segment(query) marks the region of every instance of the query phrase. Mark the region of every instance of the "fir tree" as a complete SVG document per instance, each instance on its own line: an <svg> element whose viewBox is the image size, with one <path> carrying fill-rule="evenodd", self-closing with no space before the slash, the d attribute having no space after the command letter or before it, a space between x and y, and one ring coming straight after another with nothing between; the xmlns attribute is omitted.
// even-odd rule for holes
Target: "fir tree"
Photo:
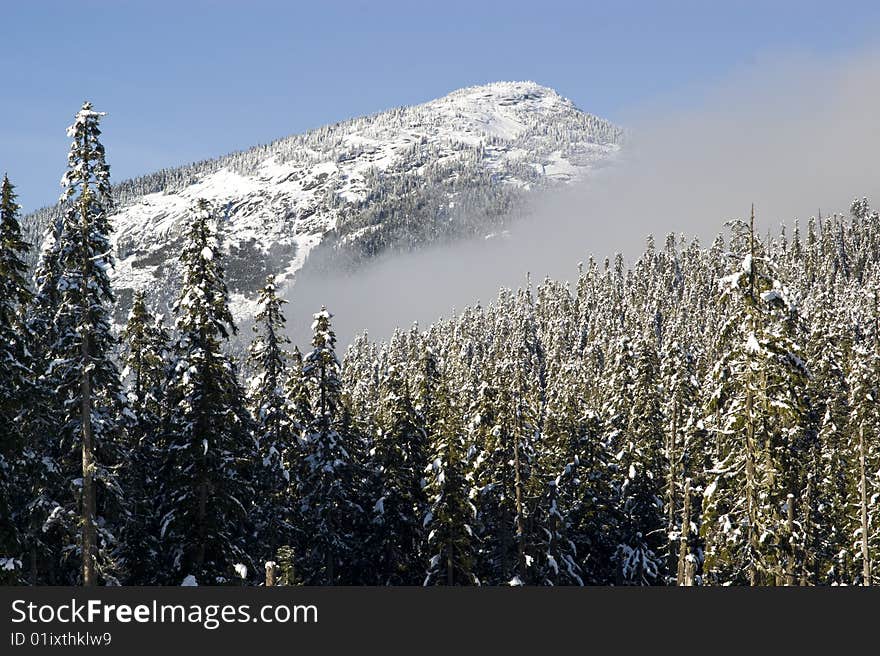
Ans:
<svg viewBox="0 0 880 656"><path fill-rule="evenodd" d="M160 492L160 473L165 445L162 434L164 387L169 372L170 348L171 341L162 317L155 317L147 307L144 292L136 292L127 323L120 336L122 346L123 380L127 382L126 394L133 417L128 431L128 466L123 470L122 479L128 499L128 516L120 540L119 559L129 584L150 585L158 582L161 571L161 546L158 540L159 528L155 502Z"/></svg>
<svg viewBox="0 0 880 656"><path fill-rule="evenodd" d="M31 299L30 287L26 277L28 270L26 259L31 247L22 237L22 231L19 219L20 207L17 203L14 187L5 174L0 187L0 321L2 326L7 327L14 325L21 316L21 311Z"/></svg>
<svg viewBox="0 0 880 656"><path fill-rule="evenodd" d="M580 413L584 410L571 379L576 379L574 366L570 364L560 370L551 382L547 416L544 428L544 440L538 458L540 472L539 477L545 480L545 488L541 490L535 513L538 526L537 546L536 581L543 584L556 585L568 583L584 585L577 542L580 521L584 518L581 514L586 481L580 478L581 446L582 428Z"/></svg>
<svg viewBox="0 0 880 656"><path fill-rule="evenodd" d="M303 576L307 583L339 584L353 579L353 564L357 558L355 546L358 529L363 517L363 509L358 502L359 468L353 458L353 446L346 431L342 416L340 364L335 352L336 338L330 323L331 314L323 308L314 315L312 349L304 360L303 379L311 394L312 420L305 428L305 471L299 496L300 512L308 542L302 552Z"/></svg>
<svg viewBox="0 0 880 656"><path fill-rule="evenodd" d="M699 509L690 496L691 481L697 486L709 459L703 434L702 413L703 403L697 378L697 363L692 350L675 339L665 351L662 366L664 386L664 418L666 426L664 450L664 459L667 467L666 472L664 503L669 541L668 572L676 572L676 582L683 586L686 563L690 563L695 576L701 564L694 555L699 550L698 531L691 531L691 525L698 519Z"/></svg>
<svg viewBox="0 0 880 656"><path fill-rule="evenodd" d="M805 561L805 582L813 584L849 584L852 580L851 561L848 547L855 527L851 525L849 508L858 505L858 487L850 457L850 436L858 433L850 423L850 381L848 377L848 362L852 348L851 330L841 326L832 310L832 283L829 279L816 294L818 303L811 314L809 339L805 348L812 375L807 386L812 407L805 433L814 436L814 442L803 465L805 475L807 520L804 527ZM854 364L859 365L861 358L856 358Z"/></svg>
<svg viewBox="0 0 880 656"><path fill-rule="evenodd" d="M801 506L802 490L797 487L796 437L803 424L807 370L790 330L797 318L791 292L772 275L772 262L761 253L755 239L753 225L735 224L737 249L743 256L737 271L720 280L725 299L730 299L729 317L720 334L725 351L713 369L713 392L709 408L717 413L714 424L720 454L709 473L711 478L705 492L705 516L702 526L707 548L706 563L710 580L755 585L775 584L796 578L802 565L795 532L795 503Z"/></svg>
<svg viewBox="0 0 880 656"><path fill-rule="evenodd" d="M15 470L19 493L24 497L22 503L23 515L19 521L19 530L25 535L28 578L30 584L61 584L67 581L61 568L66 541L55 508L60 507L66 488L59 463L62 445L56 437L62 433L63 408L58 405L51 378L45 375L51 361L51 349L58 335L55 318L59 308L60 297L58 282L61 276L59 255L62 221L60 217L46 229L34 275L35 292L29 305L25 328L26 346L30 355L30 392L22 423L25 442Z"/></svg>
<svg viewBox="0 0 880 656"><path fill-rule="evenodd" d="M547 501L553 503L564 519L553 519L554 514L549 512L547 551L556 561L551 582L596 585L615 583L614 560L617 554L617 537L620 520L617 510L617 495L614 478L618 468L608 443L601 417L596 412L581 404L575 404L566 409L567 415L557 416L548 423L547 433L554 444L558 438L562 462L556 468L556 477L552 479Z"/></svg>
<svg viewBox="0 0 880 656"><path fill-rule="evenodd" d="M879 577L876 572L880 554L880 514L877 501L880 497L880 450L876 438L880 429L880 388L878 384L880 373L880 336L877 294L875 290L873 297L873 324L871 337L855 349L852 370L850 375L851 405L850 439L846 445L850 466L848 470L855 484L850 487L855 493L849 506L852 517L849 526L853 529L849 533L854 539L851 546L852 560L855 566L851 578L852 582L864 585L875 585Z"/></svg>
<svg viewBox="0 0 880 656"><path fill-rule="evenodd" d="M108 216L112 206L109 170L99 138L101 114L86 101L67 132L72 142L63 184L66 209L56 249L57 306L45 380L61 408L59 460L66 491L59 491L48 524L57 523L68 541L62 552L69 556L77 552L82 578L68 572L68 582L81 581L83 585L95 585L99 580L114 581L112 554L114 535L124 502L115 471L124 457L120 426L124 402L114 358L115 339L111 332L110 313L114 299L108 272L113 263Z"/></svg>
<svg viewBox="0 0 880 656"><path fill-rule="evenodd" d="M269 560L279 547L291 541L290 519L285 510L292 475L285 462L285 454L290 454L301 431L301 426L293 420L289 401L284 388L287 375L287 355L283 349L290 341L284 332L285 322L282 307L286 301L278 297L274 276L269 276L260 294L254 329L256 334L249 348L249 361L254 371L248 395L249 406L255 421L256 434L261 460L257 471L258 498L256 510L256 549L263 552L264 560Z"/></svg>
<svg viewBox="0 0 880 656"><path fill-rule="evenodd" d="M370 454L369 464L373 480L372 509L369 551L372 557L371 565L378 575L376 583L384 585L393 584L413 585L423 582L423 565L419 560L426 501L422 487L423 473L427 464L426 437L404 378L396 365L390 365L382 384L382 396L379 412L379 430Z"/></svg>
<svg viewBox="0 0 880 656"><path fill-rule="evenodd" d="M468 474L467 449L461 411L454 396L445 388L438 370L437 358L432 351L426 350L420 364L418 407L429 438L429 463L426 469L426 492L428 503L422 524L426 530L424 550L427 559L424 585L471 585L477 581L474 574L476 544L473 526L477 509L471 501L473 482Z"/></svg>
<svg viewBox="0 0 880 656"><path fill-rule="evenodd" d="M0 189L0 583L14 583L18 581L23 569L22 559L26 534L21 528L26 519L26 495L21 494L21 488L27 485L27 480L17 480L25 446L25 434L21 429L27 398L30 394L32 377L26 338L27 327L22 315L32 296L26 278L27 269L25 258L31 246L22 239L14 188L5 174Z"/></svg>
<svg viewBox="0 0 880 656"><path fill-rule="evenodd" d="M616 558L619 566L619 581L624 584L646 585L662 583L665 573L664 553L667 539L663 514L662 487L665 470L662 451L664 441L663 428L664 419L660 405L659 370L655 348L649 338L643 338L638 345L635 377L633 383L633 402L619 457L622 479L619 484L621 521L618 530L619 547Z"/></svg>
<svg viewBox="0 0 880 656"><path fill-rule="evenodd" d="M478 504L478 519L482 541L477 571L481 580L494 585L511 582L515 585L525 584L531 577L527 570L533 561L533 547L526 501L526 485L531 482L531 467L532 445L528 442L527 433L519 423L514 404L502 378L498 388L484 382L479 391L477 408L471 425L480 453L475 463L475 479L479 487Z"/></svg>
<svg viewBox="0 0 880 656"><path fill-rule="evenodd" d="M202 199L196 203L180 258L184 270L182 287L174 308L177 337L174 366L168 381L165 403L169 409L164 428L165 452L161 500L160 536L165 557L165 583L179 584L189 574L205 585L231 581L242 564L252 574L255 570L247 549L251 533L249 517L254 499L253 465L257 454L243 392L237 378L236 366L222 351L223 344L236 329L229 307L220 243L210 205Z"/></svg>

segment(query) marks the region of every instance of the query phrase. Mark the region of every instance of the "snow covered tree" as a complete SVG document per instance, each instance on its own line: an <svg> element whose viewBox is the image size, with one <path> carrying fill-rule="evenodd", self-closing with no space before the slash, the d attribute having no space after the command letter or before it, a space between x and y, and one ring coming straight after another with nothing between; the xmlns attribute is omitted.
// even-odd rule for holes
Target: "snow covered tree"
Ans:
<svg viewBox="0 0 880 656"><path fill-rule="evenodd" d="M608 423L610 445L615 449L619 449L627 427L633 402L633 389L635 373L635 355L632 343L628 336L623 336L616 343L613 351L614 359L608 369L604 389L602 413Z"/></svg>
<svg viewBox="0 0 880 656"><path fill-rule="evenodd" d="M754 213L751 224L735 223L735 240L741 259L736 271L719 281L729 313L720 333L722 353L712 372L712 394L709 407L720 454L708 474L710 479L704 493L705 514L702 529L707 546L705 567L709 582L760 585L776 584L797 578L802 565L796 520L803 491L798 488L796 440L804 423L806 367L791 333L798 317L791 291L774 276L773 264L760 250L754 234Z"/></svg>
<svg viewBox="0 0 880 656"><path fill-rule="evenodd" d="M525 584L528 577L527 570L532 558L529 537L526 532L526 510L523 502L526 473L526 455L528 447L509 414L511 403L508 390L503 379L498 388L484 381L479 390L479 397L470 427L481 453L474 462L475 478L479 491L477 502L481 544L477 570L480 580L492 584Z"/></svg>
<svg viewBox="0 0 880 656"><path fill-rule="evenodd" d="M695 505L690 497L690 481L697 483L705 468L708 457L702 424L703 406L697 374L697 362L692 350L676 339L665 350L662 364L665 429L664 458L667 467L664 485L664 504L669 542L668 572L676 572L677 584L682 585L686 562L690 563L695 576L699 566L694 555L698 548L697 541L698 533L690 530L697 517Z"/></svg>
<svg viewBox="0 0 880 656"><path fill-rule="evenodd" d="M54 317L54 341L49 348L49 362L44 377L57 402L62 406L59 461L67 490L60 494L47 524L58 524L68 541L62 552L79 555L81 578L70 571L67 582L81 581L84 586L95 585L99 580L114 581L111 553L115 545L115 526L124 503L115 472L123 458L120 422L125 404L114 359L115 341L111 328L110 313L114 299L108 272L113 263L108 216L112 207L109 170L99 138L102 113L94 111L86 101L67 132L72 140L67 171L62 180L65 212L56 249L57 307Z"/></svg>
<svg viewBox="0 0 880 656"><path fill-rule="evenodd" d="M120 475L128 501L127 518L121 534L118 556L128 584L148 585L157 583L161 570L161 546L158 539L159 528L155 502L161 489L159 477L165 445L162 433L164 387L169 371L171 339L162 317L156 316L147 308L144 291L135 292L133 304L125 327L120 335L123 368L122 377L125 382L128 405L133 415L128 430L128 465Z"/></svg>
<svg viewBox="0 0 880 656"><path fill-rule="evenodd" d="M27 307L24 332L29 356L29 393L21 424L25 440L15 470L18 492L24 497L19 505L23 512L18 525L27 546L28 581L31 585L66 583L61 567L66 542L53 510L60 505L66 490L59 464L62 445L56 437L62 432L63 408L59 407L52 382L45 374L51 361L51 348L58 334L55 319L59 306L60 295L58 285L61 274L59 263L59 251L63 216L46 228L34 276L35 293Z"/></svg>
<svg viewBox="0 0 880 656"><path fill-rule="evenodd" d="M153 432L159 422L161 414L162 390L167 374L167 360L170 356L169 349L171 340L162 316L157 316L147 307L145 294L142 290L134 293L133 305L128 317L127 322L120 335L122 350L121 360L124 366L122 377L127 383L126 389L130 407L136 416L142 433Z"/></svg>
<svg viewBox="0 0 880 656"><path fill-rule="evenodd" d="M554 556L559 573L554 570L554 581L565 583L582 582L587 585L600 585L617 583L614 565L618 545L617 540L619 521L615 480L618 467L610 448L601 417L588 407L573 406L567 419L558 415L548 420L547 433L551 439L563 441L560 451L564 458L552 483L553 502L564 518L564 522L558 518L548 528L547 552ZM567 427L564 432L556 433L560 427ZM567 540L574 544L574 550L569 547ZM562 426L556 423L564 419Z"/></svg>
<svg viewBox="0 0 880 656"><path fill-rule="evenodd" d="M31 293L27 278L28 267L25 259L31 247L23 238L19 217L20 207L17 203L14 187L5 174L0 187L0 323L0 327L8 331L14 325L20 322L22 311L30 300ZM11 335L4 334L3 346L7 349L11 348L8 344L14 341Z"/></svg>
<svg viewBox="0 0 880 656"><path fill-rule="evenodd" d="M585 408L576 387L575 363L567 363L551 381L547 414L544 430L544 441L538 455L539 471L538 476L544 483L544 489L540 490L535 512L538 529L536 539L536 582L551 585L568 584L584 585L583 572L580 565L581 557L577 543L581 521L586 519L581 511L587 511L583 504L587 496L587 480L579 476L585 472L579 469L581 459L586 453L582 450L585 425L581 421Z"/></svg>
<svg viewBox="0 0 880 656"><path fill-rule="evenodd" d="M32 377L30 355L27 349L27 325L22 316L32 296L26 278L27 268L25 258L31 246L23 240L18 216L19 210L13 186L5 174L0 189L0 583L16 583L19 579L23 569L22 558L26 536L21 529L26 515L26 495L21 494L21 488L28 482L16 480L17 465L22 458L25 445L25 435L21 429L27 398L30 394Z"/></svg>
<svg viewBox="0 0 880 656"><path fill-rule="evenodd" d="M414 585L423 582L423 564L419 560L426 501L422 486L423 476L427 461L425 430L421 425L404 377L398 366L391 364L382 383L382 395L379 412L379 429L369 456L368 465L371 477L372 511L368 551L371 556L371 566L377 574L376 584Z"/></svg>
<svg viewBox="0 0 880 656"><path fill-rule="evenodd" d="M476 581L474 574L475 538L473 527L477 510L471 500L473 482L468 473L466 435L461 419L463 415L456 398L445 387L439 372L437 358L431 350L427 348L420 363L418 406L429 440L429 463L426 469L426 493L429 505L421 523L427 531L423 549L427 559L426 574L423 585L473 585Z"/></svg>
<svg viewBox="0 0 880 656"><path fill-rule="evenodd" d="M506 289L499 294L498 310L492 319L493 342L481 374L476 396L470 412L470 427L478 454L474 459L474 477L479 490L477 498L479 536L482 540L477 563L477 576L486 583L519 585L531 582L534 557L533 523L530 518L538 483L534 476L535 444L540 433L541 394L540 385L542 349L536 338L531 293L523 292L518 296Z"/></svg>
<svg viewBox="0 0 880 656"><path fill-rule="evenodd" d="M359 464L352 459L354 451L343 421L341 402L341 367L335 352L336 338L330 323L332 315L324 308L314 316L312 350L304 359L303 379L311 394L311 405L314 415L309 425L305 426L305 470L299 496L300 510L307 542L301 550L302 574L305 581L312 584L339 584L351 579L356 552L355 543L363 516L363 509L358 502L360 479Z"/></svg>
<svg viewBox="0 0 880 656"><path fill-rule="evenodd" d="M165 457L162 473L160 536L165 558L164 583L177 584L191 574L201 584L224 583L234 578L242 565L252 574L255 570L247 551L251 534L250 514L254 503L254 464L258 462L250 415L245 406L245 395L239 383L235 365L221 348L236 328L229 308L221 246L213 213L207 201L197 201L180 258L183 269L182 287L174 307L177 340L174 349L175 361L167 384L165 402L169 410L164 423Z"/></svg>
<svg viewBox="0 0 880 656"><path fill-rule="evenodd" d="M849 364L860 365L860 357L851 358L853 331L842 323L834 307L834 282L827 280L817 286L814 305L810 314L810 330L806 350L811 373L807 388L812 406L806 433L813 437L813 444L802 464L805 474L805 509L808 514L804 526L805 582L812 584L848 584L852 582L851 537L855 528L851 521L851 508L858 505L858 486L852 460L851 437L859 433L851 424Z"/></svg>
<svg viewBox="0 0 880 656"><path fill-rule="evenodd" d="M549 585L582 585L592 581L593 567L587 572L582 566L589 560L591 566L598 565L612 549L603 544L610 534L608 525L602 525L612 508L607 457L596 452L605 449L599 419L589 406L590 380L595 371L578 347L581 337L577 332L575 301L566 287L546 281L538 288L536 312L545 367L539 370L538 380L544 382L539 395L544 403L540 436L536 443L534 483L532 487L533 579L535 583Z"/></svg>
<svg viewBox="0 0 880 656"><path fill-rule="evenodd" d="M876 438L880 433L880 330L876 291L874 291L873 336L855 348L850 380L851 394L851 431L846 450L849 454L851 476L855 482L853 503L849 504L851 513L856 516L848 525L854 529L849 533L854 539L851 548L856 569L852 578L853 582L868 586L878 584L877 564L880 560L880 485L880 447Z"/></svg>
<svg viewBox="0 0 880 656"><path fill-rule="evenodd" d="M284 388L287 376L287 353L283 350L290 341L284 331L286 320L282 311L285 300L278 296L274 276L270 275L260 293L254 328L256 334L249 347L249 361L254 372L248 393L249 406L255 421L256 436L261 460L257 472L258 497L256 511L256 549L263 553L260 561L271 560L279 546L289 543L291 539L290 521L285 510L292 475L283 457L294 449L302 427L292 419L290 404ZM299 473L294 470L294 481Z"/></svg>
<svg viewBox="0 0 880 656"><path fill-rule="evenodd" d="M287 375L284 383L285 397L288 399L291 425L299 430L301 435L303 430L314 422L314 414L310 391L303 373L304 367L303 357L298 347L294 346L287 368ZM289 471L291 466L285 465Z"/></svg>
<svg viewBox="0 0 880 656"><path fill-rule="evenodd" d="M305 479L309 466L306 460L308 453L307 427L313 425L314 415L312 408L311 393L303 375L303 356L295 345L287 363L284 384L284 391L290 440L280 455L281 472L285 479L283 494L278 500L276 511L285 525L287 543L276 548L276 556L283 573L286 568L292 572L296 569L293 560L301 552L305 553L309 536L303 519L301 499ZM289 577L282 576L282 580L294 580Z"/></svg>
<svg viewBox="0 0 880 656"><path fill-rule="evenodd" d="M619 582L628 585L646 585L662 583L666 569L664 555L667 546L666 523L663 516L662 487L666 468L663 461L664 421L660 402L659 369L655 346L650 338L643 337L638 344L636 356L636 369L633 385L633 401L627 427L624 432L619 456L621 480L619 486L621 516L618 531L619 546L617 556Z"/></svg>

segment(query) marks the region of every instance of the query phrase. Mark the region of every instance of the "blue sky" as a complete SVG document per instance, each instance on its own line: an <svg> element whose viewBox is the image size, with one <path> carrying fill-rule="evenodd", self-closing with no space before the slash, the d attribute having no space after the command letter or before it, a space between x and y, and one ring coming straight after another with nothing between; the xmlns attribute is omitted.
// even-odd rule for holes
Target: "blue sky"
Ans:
<svg viewBox="0 0 880 656"><path fill-rule="evenodd" d="M417 2L262 2L120 1L8 2L0 15L0 60L3 66L3 101L0 105L0 171L7 170L27 211L55 201L66 158L65 127L85 97L108 114L103 130L113 177L119 180L163 167L211 157L331 122L400 105L425 101L462 86L502 79L531 79L554 88L585 110L625 123L627 116L654 103L687 107L714 85L772 54L838 55L868 47L880 24L880 2L763 1L571 2L536 0L528 2Z"/></svg>

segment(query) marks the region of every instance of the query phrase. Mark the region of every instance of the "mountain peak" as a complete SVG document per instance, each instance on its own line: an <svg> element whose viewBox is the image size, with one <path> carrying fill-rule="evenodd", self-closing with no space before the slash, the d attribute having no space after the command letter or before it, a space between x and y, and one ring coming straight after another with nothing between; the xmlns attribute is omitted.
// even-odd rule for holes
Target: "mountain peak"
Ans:
<svg viewBox="0 0 880 656"><path fill-rule="evenodd" d="M515 140L531 123L527 116L541 115L545 116L578 111L571 102L563 98L552 89L530 81L509 82L501 81L454 90L447 95L414 108L434 113L447 121L459 135L462 130L491 137Z"/></svg>
<svg viewBox="0 0 880 656"><path fill-rule="evenodd" d="M233 311L241 318L249 316L255 295L268 273L275 274L279 284L292 282L307 262L350 267L388 249L415 249L436 239L493 232L529 190L579 179L615 155L623 138L621 129L578 108L551 89L530 81L498 82L463 88L428 102L338 123L220 158L155 173L114 185L118 211L112 218L117 253L116 284L123 313L135 289L151 290L162 311L179 274L176 257L192 204L202 198L211 202L223 220ZM45 226L59 210L54 208L35 214L34 227Z"/></svg>
<svg viewBox="0 0 880 656"><path fill-rule="evenodd" d="M539 84L533 81L497 81L460 88L449 93L446 97L483 97L489 99L509 100L513 101L546 98L564 100L554 89Z"/></svg>

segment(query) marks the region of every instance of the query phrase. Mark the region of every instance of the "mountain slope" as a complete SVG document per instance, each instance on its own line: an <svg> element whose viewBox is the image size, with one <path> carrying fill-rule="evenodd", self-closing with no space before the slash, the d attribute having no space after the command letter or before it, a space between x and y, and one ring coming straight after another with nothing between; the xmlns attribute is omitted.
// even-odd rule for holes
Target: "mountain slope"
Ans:
<svg viewBox="0 0 880 656"><path fill-rule="evenodd" d="M399 108L321 128L227 156L122 182L115 187L117 211L112 220L118 259L114 283L119 293L119 315L126 311L133 289L147 289L162 306L173 297L178 271L176 259L189 210L198 197L211 201L222 218L233 307L238 318L248 316L255 293L270 272L288 283L307 262L309 266L355 267L363 260L389 249L413 249L441 238L479 234L503 223L531 190L572 181L607 162L622 145L623 131L606 121L582 112L551 89L529 82L501 82L462 89L426 104ZM41 230L59 211L53 207L32 216L32 229Z"/></svg>

